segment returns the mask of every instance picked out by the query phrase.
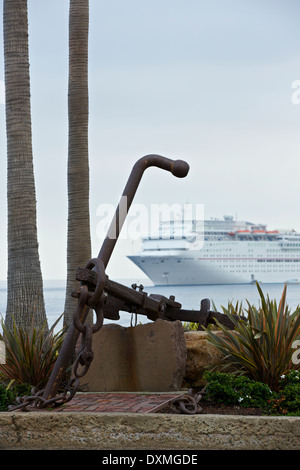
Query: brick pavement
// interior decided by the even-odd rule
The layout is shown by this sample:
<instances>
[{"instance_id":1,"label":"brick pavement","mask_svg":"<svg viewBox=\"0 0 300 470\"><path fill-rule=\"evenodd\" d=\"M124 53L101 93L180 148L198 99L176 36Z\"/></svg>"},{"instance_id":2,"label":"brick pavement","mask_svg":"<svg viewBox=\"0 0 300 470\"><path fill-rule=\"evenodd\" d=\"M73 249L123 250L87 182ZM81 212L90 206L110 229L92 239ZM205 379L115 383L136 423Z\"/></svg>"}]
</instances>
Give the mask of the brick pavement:
<instances>
[{"instance_id":1,"label":"brick pavement","mask_svg":"<svg viewBox=\"0 0 300 470\"><path fill-rule=\"evenodd\" d=\"M118 392L113 393L78 393L71 401L60 407L54 409L54 411L61 412L86 412L133 413L153 413L160 410L173 400L182 394L176 393L138 393L116 393Z\"/></svg>"}]
</instances>

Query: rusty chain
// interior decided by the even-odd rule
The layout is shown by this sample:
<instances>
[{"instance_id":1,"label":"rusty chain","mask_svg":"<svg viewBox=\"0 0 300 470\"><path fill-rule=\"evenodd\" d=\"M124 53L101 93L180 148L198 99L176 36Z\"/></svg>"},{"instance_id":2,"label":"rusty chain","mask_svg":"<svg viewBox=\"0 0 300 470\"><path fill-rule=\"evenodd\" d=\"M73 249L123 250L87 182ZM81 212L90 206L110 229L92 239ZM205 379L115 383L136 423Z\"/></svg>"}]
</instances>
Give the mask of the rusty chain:
<instances>
[{"instance_id":1,"label":"rusty chain","mask_svg":"<svg viewBox=\"0 0 300 470\"><path fill-rule=\"evenodd\" d=\"M62 393L48 399L43 398L44 389L37 391L33 388L30 396L18 397L16 400L17 404L8 406L8 411L15 411L19 410L28 411L38 411L49 406L58 407L70 401L75 395L79 387L80 380L87 372L93 360L94 356L92 348L92 335L101 329L103 324L104 288L106 278L103 263L99 258L93 258L86 264L86 268L93 269L97 272L97 284L94 291L90 291L87 284L81 285L79 290L72 293L72 296L78 298L78 303L73 315L73 325L77 329L81 336L81 345L73 364L71 377L68 382ZM175 413L192 415L201 413L202 409L199 404L202 398L202 391L197 393L190 389L187 394L172 401L173 409ZM83 310L87 307L93 309L96 315L96 321L93 325L88 323L83 324L81 320Z\"/></svg>"},{"instance_id":2,"label":"rusty chain","mask_svg":"<svg viewBox=\"0 0 300 470\"><path fill-rule=\"evenodd\" d=\"M72 293L72 296L78 298L78 303L73 316L73 323L75 327L81 334L81 346L73 365L71 377L62 393L54 397L47 399L43 398L44 389L38 391L31 389L32 396L16 397L17 405L9 405L8 411L24 410L22 411L32 411L45 408L50 405L55 406L60 406L66 403L72 399L78 390L80 379L86 374L94 357L92 346L92 335L101 329L104 317L103 315L104 297L105 273L103 263L99 258L94 258L89 261L85 267L91 269L96 268L98 282L94 291L89 291L87 285L81 285L79 290ZM95 311L97 321L93 324L82 324L81 319L81 315L83 311L87 306ZM80 372L80 365L83 370Z\"/></svg>"},{"instance_id":3,"label":"rusty chain","mask_svg":"<svg viewBox=\"0 0 300 470\"><path fill-rule=\"evenodd\" d=\"M188 389L188 394L179 397L173 400L172 403L174 413L181 414L188 414L190 415L195 414L199 414L202 412L202 408L199 404L203 396L203 391L196 392L192 389Z\"/></svg>"},{"instance_id":4,"label":"rusty chain","mask_svg":"<svg viewBox=\"0 0 300 470\"><path fill-rule=\"evenodd\" d=\"M17 397L17 405L9 405L8 411L15 411L19 410L28 411L36 411L50 406L57 407L66 403L74 397L79 387L80 380L87 372L93 360L94 356L92 348L92 335L101 329L104 317L103 315L104 297L105 273L103 264L99 257L91 260L86 264L86 268L96 269L98 282L94 291L90 291L87 284L81 285L79 290L72 293L72 296L78 298L78 303L73 315L73 325L78 330L81 335L81 345L73 364L71 377L62 393L48 399L43 398L44 390L36 391L32 389L32 396ZM202 391L197 393L190 389L187 394L172 401L173 410L175 413L192 415L201 413L202 409L199 404L202 398ZM87 306L95 311L97 321L93 324L83 324L81 320L82 312Z\"/></svg>"},{"instance_id":5,"label":"rusty chain","mask_svg":"<svg viewBox=\"0 0 300 470\"><path fill-rule=\"evenodd\" d=\"M94 357L92 346L92 335L101 329L103 322L103 311L104 299L103 292L104 280L103 272L105 275L101 260L93 259L86 266L90 268L96 267L99 281L94 292L89 291L87 285L82 285L79 290L73 293L73 296L78 298L78 303L73 316L73 323L75 327L81 334L81 347L73 364L71 377L62 393L47 400L42 397L44 390L36 391L33 388L31 396L18 397L16 400L18 404L9 406L8 411L15 411L19 410L28 411L38 411L49 406L58 407L70 401L75 395L79 387L80 380L87 372ZM179 397L172 401L173 413L190 415L202 413L202 409L199 403L203 395L202 391L196 393L193 389L189 389L188 394ZM96 318L95 324L82 324L80 319L82 311L87 305L95 310ZM80 371L80 365L83 370Z\"/></svg>"}]
</instances>

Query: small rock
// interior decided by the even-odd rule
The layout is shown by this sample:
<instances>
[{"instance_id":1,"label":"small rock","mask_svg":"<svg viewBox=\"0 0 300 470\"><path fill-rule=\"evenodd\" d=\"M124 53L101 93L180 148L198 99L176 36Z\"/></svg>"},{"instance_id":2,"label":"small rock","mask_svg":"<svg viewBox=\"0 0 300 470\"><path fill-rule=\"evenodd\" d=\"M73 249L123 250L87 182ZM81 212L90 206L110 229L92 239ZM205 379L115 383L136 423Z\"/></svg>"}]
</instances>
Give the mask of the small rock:
<instances>
[{"instance_id":1,"label":"small rock","mask_svg":"<svg viewBox=\"0 0 300 470\"><path fill-rule=\"evenodd\" d=\"M203 378L203 373L207 370L207 366L217 364L223 356L217 348L209 342L207 333L203 331L189 331L184 333L187 351L187 357L186 370L184 379L186 383L193 387L198 388L202 387L206 384Z\"/></svg>"}]
</instances>

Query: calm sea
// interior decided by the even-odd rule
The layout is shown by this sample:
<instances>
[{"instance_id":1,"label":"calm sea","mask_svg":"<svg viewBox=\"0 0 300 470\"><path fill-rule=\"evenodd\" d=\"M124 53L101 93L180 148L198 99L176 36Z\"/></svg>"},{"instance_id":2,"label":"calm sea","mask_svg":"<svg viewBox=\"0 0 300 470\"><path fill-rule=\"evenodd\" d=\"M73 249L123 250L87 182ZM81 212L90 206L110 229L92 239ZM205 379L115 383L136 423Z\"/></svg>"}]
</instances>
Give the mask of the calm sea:
<instances>
[{"instance_id":1,"label":"calm sea","mask_svg":"<svg viewBox=\"0 0 300 470\"><path fill-rule=\"evenodd\" d=\"M220 311L222 305L227 306L228 301L241 302L247 307L246 299L252 304L259 306L259 294L255 285L222 285L200 286L148 286L145 282L144 292L150 294L154 293L163 295L167 297L174 295L176 300L182 304L182 308L199 310L200 302L203 298L208 298L215 303L216 307ZM62 313L64 308L65 290L65 281L44 281L44 293L47 315L49 326L53 324ZM289 284L287 288L287 303L292 310L296 308L300 303L300 284ZM284 287L284 284L262 284L261 287L265 295L269 295L270 298L279 301ZM5 318L6 304L6 286L4 281L0 281L0 315ZM115 322L124 326L130 326L131 318L131 314L121 311L120 320ZM139 314L138 322L145 323L150 321L145 317ZM125 285L130 286L135 280L118 280ZM105 323L111 323L113 320L105 320ZM61 323L57 328L61 327Z\"/></svg>"}]
</instances>

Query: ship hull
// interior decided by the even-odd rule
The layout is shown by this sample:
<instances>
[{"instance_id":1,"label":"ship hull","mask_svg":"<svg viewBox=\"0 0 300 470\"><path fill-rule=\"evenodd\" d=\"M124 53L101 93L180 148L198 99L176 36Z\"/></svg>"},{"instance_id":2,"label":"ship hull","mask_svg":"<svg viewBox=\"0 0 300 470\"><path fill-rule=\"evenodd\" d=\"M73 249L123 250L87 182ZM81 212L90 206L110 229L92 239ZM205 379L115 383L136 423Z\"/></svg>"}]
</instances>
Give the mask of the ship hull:
<instances>
[{"instance_id":1,"label":"ship hull","mask_svg":"<svg viewBox=\"0 0 300 470\"><path fill-rule=\"evenodd\" d=\"M154 285L204 285L227 284L235 284L248 283L247 279L242 279L231 274L216 271L212 265L205 263L197 263L197 260L181 260L179 263L178 259L153 257L149 257L146 261L137 256L130 256L129 258L147 275Z\"/></svg>"},{"instance_id":2,"label":"ship hull","mask_svg":"<svg viewBox=\"0 0 300 470\"><path fill-rule=\"evenodd\" d=\"M264 259L260 257L247 259L239 257L234 259L225 258L203 259L203 253L199 252L193 252L193 256L182 255L178 254L174 256L166 255L156 255L147 256L143 255L129 256L129 259L145 273L154 285L206 285L249 284L257 282L268 283L300 283L300 258Z\"/></svg>"}]
</instances>

